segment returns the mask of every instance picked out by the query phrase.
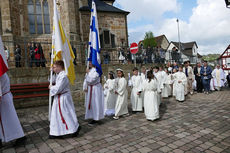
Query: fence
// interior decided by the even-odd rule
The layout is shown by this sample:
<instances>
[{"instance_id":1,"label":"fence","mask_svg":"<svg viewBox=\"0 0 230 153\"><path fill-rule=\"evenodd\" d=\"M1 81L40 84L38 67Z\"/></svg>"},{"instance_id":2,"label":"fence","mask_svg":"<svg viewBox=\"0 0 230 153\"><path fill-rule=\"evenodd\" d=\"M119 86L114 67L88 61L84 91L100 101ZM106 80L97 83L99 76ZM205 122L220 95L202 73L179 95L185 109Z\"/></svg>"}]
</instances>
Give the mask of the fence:
<instances>
[{"instance_id":1,"label":"fence","mask_svg":"<svg viewBox=\"0 0 230 153\"><path fill-rule=\"evenodd\" d=\"M6 48L8 56L8 63L9 67L17 67L15 66L22 67L31 67L48 66L50 65L52 46L52 42L48 40L46 41L28 41L24 40L12 41L4 41L3 39L3 43ZM75 52L76 50L76 62L75 64L85 63L85 59L83 58L82 60L82 55L84 51L84 46L82 43L81 45L77 44L72 44L72 47ZM36 44L41 47L39 52L41 53L40 56L40 61L38 57L36 59L35 57L36 55L31 51L34 51L36 47L37 48ZM16 51L17 52L20 50L17 50L16 45L18 45L20 49L21 54L20 52L20 57L16 55Z\"/></svg>"},{"instance_id":2,"label":"fence","mask_svg":"<svg viewBox=\"0 0 230 153\"><path fill-rule=\"evenodd\" d=\"M5 45L9 53L8 63L10 67L20 66L23 67L48 66L50 65L51 56L52 44L51 39L47 39L47 41L40 41L32 40L34 41L29 41L26 39L22 40L10 41L3 41L4 47ZM167 62L174 62L181 63L185 60L182 57L181 53L171 51L167 51L163 50L163 54L159 53L156 48L153 48L152 51L148 52L147 53L145 49L140 49L138 53L136 55L130 55L132 54L128 50L124 50L123 54L124 56L124 60L119 59L119 51L115 48L113 49L102 49L101 52L101 60L102 64L111 64L124 63L122 64L130 63L134 63L135 56L136 56L136 62L139 64L155 63L164 64ZM71 43L76 56L75 64L85 65L87 60L87 54L88 47L84 44L77 44ZM44 58L40 58L40 60L34 60L31 56L31 48L34 50L36 45L36 44L40 44ZM15 55L16 48L16 44L20 45L21 53L20 60L18 61ZM32 44L32 47L30 48L28 44Z\"/></svg>"}]
</instances>

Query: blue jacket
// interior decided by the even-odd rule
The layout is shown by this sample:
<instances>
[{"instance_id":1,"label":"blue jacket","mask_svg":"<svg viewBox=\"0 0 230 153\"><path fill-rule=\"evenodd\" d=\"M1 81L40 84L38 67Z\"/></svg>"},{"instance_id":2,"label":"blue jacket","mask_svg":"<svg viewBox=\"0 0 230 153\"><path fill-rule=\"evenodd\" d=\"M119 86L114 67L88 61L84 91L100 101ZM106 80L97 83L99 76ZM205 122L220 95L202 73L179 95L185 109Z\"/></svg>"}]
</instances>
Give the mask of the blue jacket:
<instances>
[{"instance_id":1,"label":"blue jacket","mask_svg":"<svg viewBox=\"0 0 230 153\"><path fill-rule=\"evenodd\" d=\"M212 77L211 72L212 74L212 70L210 66L207 66L206 69L206 75L205 74L204 76L205 71L204 66L202 66L200 72L202 79L206 76L207 76L208 79L211 79Z\"/></svg>"}]
</instances>

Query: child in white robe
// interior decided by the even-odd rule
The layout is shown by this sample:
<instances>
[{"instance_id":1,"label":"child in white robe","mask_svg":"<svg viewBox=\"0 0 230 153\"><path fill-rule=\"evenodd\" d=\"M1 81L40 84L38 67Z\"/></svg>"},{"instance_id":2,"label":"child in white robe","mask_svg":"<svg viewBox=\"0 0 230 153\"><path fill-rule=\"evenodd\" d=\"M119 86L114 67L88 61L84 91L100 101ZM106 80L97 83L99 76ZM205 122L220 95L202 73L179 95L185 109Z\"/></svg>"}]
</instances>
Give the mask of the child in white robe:
<instances>
[{"instance_id":1,"label":"child in white robe","mask_svg":"<svg viewBox=\"0 0 230 153\"><path fill-rule=\"evenodd\" d=\"M104 119L104 97L103 88L101 84L99 73L96 71L96 67L93 65L91 61L89 61L89 69L85 69L87 74L85 78L85 82L87 87L87 97L85 103L85 119L89 119L89 121L88 125L91 126L92 126L98 123L100 119L101 120Z\"/></svg>"},{"instance_id":2,"label":"child in white robe","mask_svg":"<svg viewBox=\"0 0 230 153\"><path fill-rule=\"evenodd\" d=\"M162 79L163 85L162 94L160 95L164 98L170 97L169 96L170 92L169 94L169 88L170 84L169 86L168 75L169 77L168 73L168 69L166 67L165 71L160 71Z\"/></svg>"},{"instance_id":3,"label":"child in white robe","mask_svg":"<svg viewBox=\"0 0 230 153\"><path fill-rule=\"evenodd\" d=\"M175 92L176 100L180 101L178 102L183 102L185 99L185 89L187 82L187 78L184 72L183 73L183 69L180 65L179 70L179 71L174 74Z\"/></svg>"},{"instance_id":4,"label":"child in white robe","mask_svg":"<svg viewBox=\"0 0 230 153\"><path fill-rule=\"evenodd\" d=\"M128 110L128 95L127 86L127 82L124 76L123 70L121 69L117 69L117 73L118 79L117 84L117 88L115 92L116 95L117 93L117 98L115 108L115 116L113 118L117 120L120 116L125 115L125 116L129 115Z\"/></svg>"},{"instance_id":5,"label":"child in white robe","mask_svg":"<svg viewBox=\"0 0 230 153\"><path fill-rule=\"evenodd\" d=\"M111 116L115 114L115 107L117 96L115 93L116 85L116 81L114 75L114 74L111 70L108 75L108 79L104 85L104 90L107 91L103 93L105 93L105 115L107 116Z\"/></svg>"},{"instance_id":6,"label":"child in white robe","mask_svg":"<svg viewBox=\"0 0 230 153\"><path fill-rule=\"evenodd\" d=\"M21 143L21 144L25 142L26 137L25 136L19 120L13 103L13 97L10 91L10 81L8 76L5 72L1 77L0 75L0 147L3 141L4 142L8 142L17 139L16 141L16 145Z\"/></svg>"},{"instance_id":7,"label":"child in white robe","mask_svg":"<svg viewBox=\"0 0 230 153\"><path fill-rule=\"evenodd\" d=\"M147 78L143 83L144 99L144 110L146 118L146 119L151 121L155 120L159 118L159 106L157 100L158 102L157 96L158 92L157 94L158 84L156 78L155 79L152 73L152 72L153 71L149 71L148 70L147 75L148 80Z\"/></svg>"},{"instance_id":8,"label":"child in white robe","mask_svg":"<svg viewBox=\"0 0 230 153\"><path fill-rule=\"evenodd\" d=\"M138 69L135 67L133 70L133 76L132 76L129 84L132 88L130 100L131 100L132 107L132 111L135 112L142 111L142 105L143 105L141 93L142 92L142 88L141 83L142 85L142 79L140 75L138 75Z\"/></svg>"},{"instance_id":9,"label":"child in white robe","mask_svg":"<svg viewBox=\"0 0 230 153\"><path fill-rule=\"evenodd\" d=\"M55 61L53 67L52 66L53 71L57 74L55 79L54 81L54 85L49 86L51 96L55 96L54 97L53 103L51 111L50 128L50 134L49 138L51 139L58 138L68 135L73 137L78 135L80 129L75 111L75 109L70 90L69 84L69 80L64 70L64 62L62 61Z\"/></svg>"},{"instance_id":10,"label":"child in white robe","mask_svg":"<svg viewBox=\"0 0 230 153\"><path fill-rule=\"evenodd\" d=\"M161 80L165 79L161 77L161 73L159 71L159 67L156 66L154 69L154 75L157 81L158 85L158 89L157 90L158 92L157 93L158 105L162 104L161 103L161 97L162 89L164 88L163 83L163 81Z\"/></svg>"}]
</instances>

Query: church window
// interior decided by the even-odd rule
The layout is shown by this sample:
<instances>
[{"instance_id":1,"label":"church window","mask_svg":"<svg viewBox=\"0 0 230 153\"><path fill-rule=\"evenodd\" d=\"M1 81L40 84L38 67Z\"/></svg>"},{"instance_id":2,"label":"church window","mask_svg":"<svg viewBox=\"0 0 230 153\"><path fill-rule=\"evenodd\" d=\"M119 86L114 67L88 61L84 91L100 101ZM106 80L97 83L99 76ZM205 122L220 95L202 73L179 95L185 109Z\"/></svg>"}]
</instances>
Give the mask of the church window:
<instances>
[{"instance_id":1,"label":"church window","mask_svg":"<svg viewBox=\"0 0 230 153\"><path fill-rule=\"evenodd\" d=\"M47 0L29 0L27 5L28 9L29 26L29 30L30 34L49 34L50 32L50 25L49 12L49 8Z\"/></svg>"},{"instance_id":2,"label":"church window","mask_svg":"<svg viewBox=\"0 0 230 153\"><path fill-rule=\"evenodd\" d=\"M104 30L101 34L100 36L100 40L101 48L115 48L116 47L115 40L115 35L113 34L108 30Z\"/></svg>"}]
</instances>

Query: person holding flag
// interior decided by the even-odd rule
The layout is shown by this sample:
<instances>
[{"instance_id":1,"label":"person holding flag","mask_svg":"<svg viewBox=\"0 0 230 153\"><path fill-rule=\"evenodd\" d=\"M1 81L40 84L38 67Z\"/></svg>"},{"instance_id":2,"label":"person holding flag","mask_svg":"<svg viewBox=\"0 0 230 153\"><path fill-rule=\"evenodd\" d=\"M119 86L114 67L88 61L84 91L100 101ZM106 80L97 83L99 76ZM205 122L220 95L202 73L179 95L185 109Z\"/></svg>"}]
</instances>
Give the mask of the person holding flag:
<instances>
[{"instance_id":1,"label":"person holding flag","mask_svg":"<svg viewBox=\"0 0 230 153\"><path fill-rule=\"evenodd\" d=\"M90 127L96 123L100 120L104 118L104 99L103 90L102 86L100 82L100 78L102 74L101 62L100 57L100 43L98 25L96 9L96 6L94 0L92 2L91 16L90 29L89 39L88 56L88 61L84 86L88 86L86 87L86 91L87 97L85 103L86 111L85 115L85 119L92 119L89 123Z\"/></svg>"},{"instance_id":2,"label":"person holding flag","mask_svg":"<svg viewBox=\"0 0 230 153\"><path fill-rule=\"evenodd\" d=\"M15 144L17 145L25 143L26 138L25 136L19 120L13 103L13 97L10 91L10 82L9 78L7 74L8 68L7 61L4 50L2 41L0 35L0 147L2 144L2 142L8 142L17 139Z\"/></svg>"},{"instance_id":3,"label":"person holding flag","mask_svg":"<svg viewBox=\"0 0 230 153\"><path fill-rule=\"evenodd\" d=\"M75 76L74 66L73 64L74 56L71 45L66 37L65 33L62 26L57 8L56 4L56 0L53 0L54 6L53 27L52 46L51 67L50 85L49 87L50 91L49 108L50 130L50 134L49 139L58 138L62 138L63 136L67 137L71 136L72 137L77 136L80 130L80 128L75 111L75 109L70 90L69 82L74 84ZM53 104L51 110L51 96L54 96ZM53 70L56 74L56 77L53 77Z\"/></svg>"}]
</instances>

